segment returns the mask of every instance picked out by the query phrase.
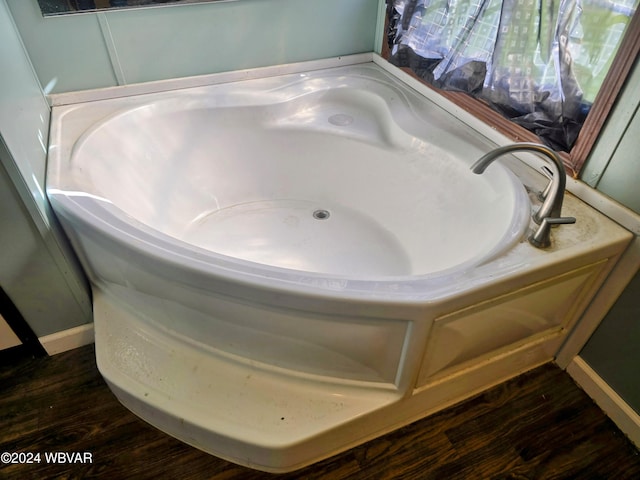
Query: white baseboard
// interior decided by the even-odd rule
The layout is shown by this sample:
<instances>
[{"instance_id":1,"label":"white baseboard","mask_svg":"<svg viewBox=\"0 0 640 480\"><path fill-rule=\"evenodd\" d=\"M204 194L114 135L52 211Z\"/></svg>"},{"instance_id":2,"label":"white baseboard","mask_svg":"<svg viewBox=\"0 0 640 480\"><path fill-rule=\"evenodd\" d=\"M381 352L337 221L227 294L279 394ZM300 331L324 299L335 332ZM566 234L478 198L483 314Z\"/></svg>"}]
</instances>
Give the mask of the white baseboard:
<instances>
[{"instance_id":1,"label":"white baseboard","mask_svg":"<svg viewBox=\"0 0 640 480\"><path fill-rule=\"evenodd\" d=\"M94 323L90 323L38 338L40 342L49 355L54 355L60 353L90 344L94 342Z\"/></svg>"},{"instance_id":2,"label":"white baseboard","mask_svg":"<svg viewBox=\"0 0 640 480\"><path fill-rule=\"evenodd\" d=\"M582 359L577 355L568 366L566 370L569 374L576 382L612 420L625 435L640 449L640 415L636 412Z\"/></svg>"}]
</instances>

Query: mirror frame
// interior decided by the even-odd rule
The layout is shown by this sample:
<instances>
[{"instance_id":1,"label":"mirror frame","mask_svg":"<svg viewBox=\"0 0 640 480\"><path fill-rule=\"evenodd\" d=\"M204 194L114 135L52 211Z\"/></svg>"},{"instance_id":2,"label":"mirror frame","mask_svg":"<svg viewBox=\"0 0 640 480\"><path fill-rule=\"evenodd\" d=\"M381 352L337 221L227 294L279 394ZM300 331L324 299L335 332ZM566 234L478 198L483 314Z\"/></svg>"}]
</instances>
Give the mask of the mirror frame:
<instances>
[{"instance_id":1,"label":"mirror frame","mask_svg":"<svg viewBox=\"0 0 640 480\"><path fill-rule=\"evenodd\" d=\"M121 0L116 3L128 3L126 5L100 6L107 3L111 4L110 0L85 0L84 4L91 2L94 6L81 7L81 0L37 0L41 13L45 17L74 14L90 13L128 9L151 7L171 6L202 3L227 2L236 0Z\"/></svg>"}]
</instances>

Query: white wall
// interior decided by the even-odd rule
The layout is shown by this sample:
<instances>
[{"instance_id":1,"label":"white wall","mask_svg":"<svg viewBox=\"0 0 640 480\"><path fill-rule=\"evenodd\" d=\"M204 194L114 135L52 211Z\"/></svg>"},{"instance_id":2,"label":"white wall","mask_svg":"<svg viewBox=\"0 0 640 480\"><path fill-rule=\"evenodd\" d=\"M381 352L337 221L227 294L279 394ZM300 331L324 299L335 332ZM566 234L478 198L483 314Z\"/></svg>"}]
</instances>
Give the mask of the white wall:
<instances>
[{"instance_id":1,"label":"white wall","mask_svg":"<svg viewBox=\"0 0 640 480\"><path fill-rule=\"evenodd\" d=\"M91 320L91 308L87 286L73 254L67 244L44 196L47 136L49 121L49 109L10 15L5 0L0 0L0 60L4 69L0 78L0 284L37 335L41 336L76 326Z\"/></svg>"},{"instance_id":2,"label":"white wall","mask_svg":"<svg viewBox=\"0 0 640 480\"><path fill-rule=\"evenodd\" d=\"M597 189L611 197L640 214L640 114L637 106L634 114L626 128L624 134L620 140L607 168L603 173L597 184Z\"/></svg>"},{"instance_id":3,"label":"white wall","mask_svg":"<svg viewBox=\"0 0 640 480\"><path fill-rule=\"evenodd\" d=\"M57 227L46 227L39 216L39 210L34 217L33 212L37 209L27 189L21 184L16 185L5 167L13 161L0 135L0 284L37 336L42 336L77 326L91 321L91 308L87 287L71 252L54 231Z\"/></svg>"},{"instance_id":4,"label":"white wall","mask_svg":"<svg viewBox=\"0 0 640 480\"><path fill-rule=\"evenodd\" d=\"M7 0L9 6L41 83L48 93L55 93L205 74L339 56L372 51L374 47L378 10L378 0L241 0L234 2L178 5L43 18L35 0Z\"/></svg>"},{"instance_id":5,"label":"white wall","mask_svg":"<svg viewBox=\"0 0 640 480\"><path fill-rule=\"evenodd\" d=\"M640 382L638 371L640 364L640 353L638 347L640 343L640 281L640 274L638 272L579 354L607 383L640 415Z\"/></svg>"},{"instance_id":6,"label":"white wall","mask_svg":"<svg viewBox=\"0 0 640 480\"><path fill-rule=\"evenodd\" d=\"M637 62L625 84L623 90L605 124L604 128L581 173L581 179L590 185L638 213L640 213L640 149L640 116L638 112L640 105L640 63Z\"/></svg>"},{"instance_id":7,"label":"white wall","mask_svg":"<svg viewBox=\"0 0 640 480\"><path fill-rule=\"evenodd\" d=\"M45 215L45 204L44 187L46 156L49 122L49 107L38 83L34 76L33 70L24 50L7 7L5 0L0 0L0 56L3 72L0 78L0 130L21 174L41 213Z\"/></svg>"}]
</instances>

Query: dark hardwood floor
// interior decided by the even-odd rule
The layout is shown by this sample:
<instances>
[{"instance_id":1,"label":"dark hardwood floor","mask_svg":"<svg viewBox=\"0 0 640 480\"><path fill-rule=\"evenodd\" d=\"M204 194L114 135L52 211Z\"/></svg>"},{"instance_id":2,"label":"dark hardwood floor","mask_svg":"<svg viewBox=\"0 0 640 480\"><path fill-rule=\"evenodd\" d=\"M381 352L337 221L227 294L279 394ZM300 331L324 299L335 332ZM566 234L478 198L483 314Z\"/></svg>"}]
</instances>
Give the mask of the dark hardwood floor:
<instances>
[{"instance_id":1,"label":"dark hardwood floor","mask_svg":"<svg viewBox=\"0 0 640 480\"><path fill-rule=\"evenodd\" d=\"M95 366L93 345L52 357L26 360L0 368L0 452L41 452L40 464L0 464L0 479L248 479L505 479L640 479L640 456L638 451L589 398L576 386L568 375L553 365L546 365L430 417L302 470L284 475L265 474L234 465L189 447L146 424L121 406L105 385ZM42 452L89 452L92 464L54 464L46 461Z\"/></svg>"}]
</instances>

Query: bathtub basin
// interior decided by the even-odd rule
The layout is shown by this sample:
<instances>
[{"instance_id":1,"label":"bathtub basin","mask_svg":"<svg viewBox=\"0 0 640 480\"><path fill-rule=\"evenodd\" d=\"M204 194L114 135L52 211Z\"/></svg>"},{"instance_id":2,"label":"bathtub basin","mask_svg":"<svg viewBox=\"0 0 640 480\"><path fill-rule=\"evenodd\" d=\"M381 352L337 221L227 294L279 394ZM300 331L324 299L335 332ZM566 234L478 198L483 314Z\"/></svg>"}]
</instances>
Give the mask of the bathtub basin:
<instances>
[{"instance_id":1,"label":"bathtub basin","mask_svg":"<svg viewBox=\"0 0 640 480\"><path fill-rule=\"evenodd\" d=\"M414 111L409 96L384 83L359 78L346 83L341 75L326 78L294 79L277 89L216 94L190 93L117 110L85 131L74 145L66 168L76 182L58 185L50 180L49 193L59 190L69 197L79 191L84 204L117 215L125 221L213 259L240 261L308 273L363 279L403 276L433 276L470 267L502 253L519 238L528 222L528 199L520 182L505 168L500 166L475 179L468 166L481 152L479 142L463 144L454 152L446 144L451 125L435 123L426 113Z\"/></svg>"},{"instance_id":2,"label":"bathtub basin","mask_svg":"<svg viewBox=\"0 0 640 480\"><path fill-rule=\"evenodd\" d=\"M146 421L192 445L229 460L258 469L277 472L296 469L395 428L486 385L487 381L458 376L453 391L417 394L435 370L422 367L431 330L458 339L434 365L452 364L452 358L483 358L533 335L538 345L510 369L502 363L492 382L549 358L574 316L556 316L566 297L579 306L575 291L587 292L607 255L590 244L558 239L554 245L575 246L572 254L537 251L525 241L532 205L521 178L498 162L478 177L468 167L494 146L489 140L372 62L187 89L54 107L46 192L92 284L98 368L120 401ZM473 335L432 326L440 317L595 260L598 265L560 279L553 302L524 318L526 325L501 329L511 320L503 314L481 335L474 320ZM620 249L628 237L607 230L608 245ZM566 209L584 222L588 215L568 200ZM539 336L553 331L553 343L540 347ZM438 384L443 384L444 370L438 365ZM451 325L465 325L456 313ZM509 313L523 303L516 297Z\"/></svg>"}]
</instances>

